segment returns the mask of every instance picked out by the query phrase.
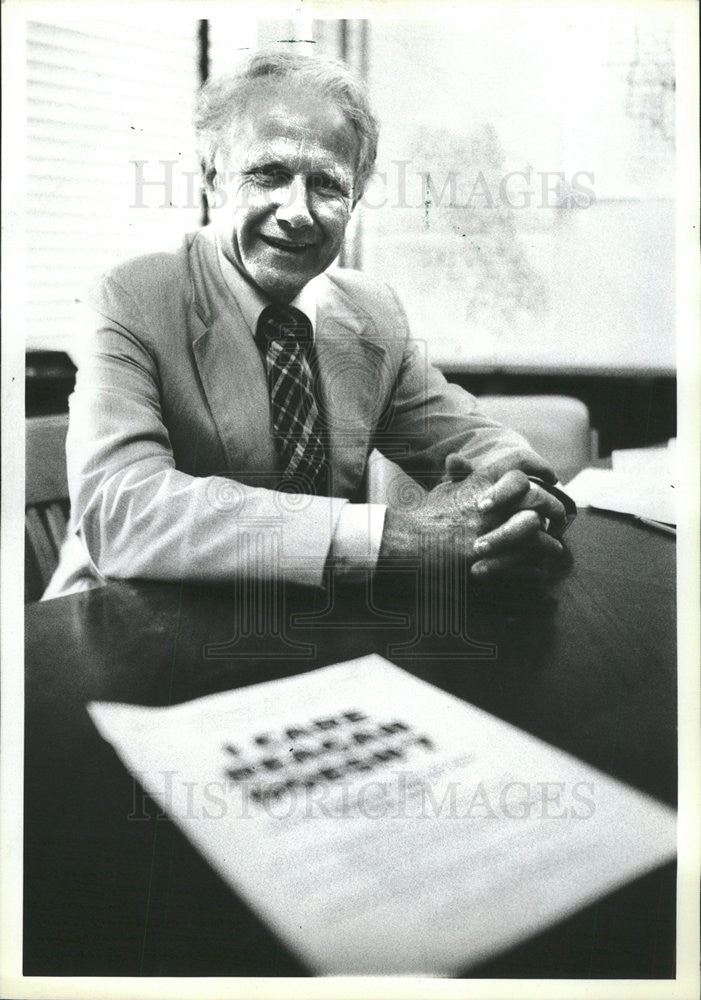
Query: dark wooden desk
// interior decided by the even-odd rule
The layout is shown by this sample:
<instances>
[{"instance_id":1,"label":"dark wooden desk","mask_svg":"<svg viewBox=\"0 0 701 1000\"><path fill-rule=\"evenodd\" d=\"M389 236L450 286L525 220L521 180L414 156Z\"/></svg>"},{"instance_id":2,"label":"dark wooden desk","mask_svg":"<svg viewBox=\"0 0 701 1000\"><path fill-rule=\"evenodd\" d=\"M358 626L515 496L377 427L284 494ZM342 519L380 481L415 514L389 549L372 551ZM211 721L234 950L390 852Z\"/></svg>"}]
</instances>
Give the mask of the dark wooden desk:
<instances>
[{"instance_id":1,"label":"dark wooden desk","mask_svg":"<svg viewBox=\"0 0 701 1000\"><path fill-rule=\"evenodd\" d=\"M131 779L110 747L100 739L84 708L93 699L167 705L215 691L314 668L372 651L672 805L676 791L675 553L673 539L617 517L582 513L568 536L576 564L545 602L514 594L506 605L487 596L475 601L461 634L452 634L439 609L417 600L415 573L393 574L368 594L361 588L338 589L332 596L300 589L265 595L276 611L273 628L246 614L247 596L243 591L140 583L119 584L27 608L26 685L24 975L306 975L306 971L222 882ZM489 963L466 971L469 976L666 978L674 975L675 865L664 866Z\"/></svg>"}]
</instances>

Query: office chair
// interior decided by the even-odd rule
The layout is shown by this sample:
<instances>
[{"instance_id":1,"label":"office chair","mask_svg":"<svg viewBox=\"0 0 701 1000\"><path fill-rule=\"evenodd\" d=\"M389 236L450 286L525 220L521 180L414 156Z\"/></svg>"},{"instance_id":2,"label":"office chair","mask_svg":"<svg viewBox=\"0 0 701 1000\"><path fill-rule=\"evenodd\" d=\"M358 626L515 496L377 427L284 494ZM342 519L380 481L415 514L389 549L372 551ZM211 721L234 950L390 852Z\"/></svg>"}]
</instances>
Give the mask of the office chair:
<instances>
[{"instance_id":1,"label":"office chair","mask_svg":"<svg viewBox=\"0 0 701 1000\"><path fill-rule=\"evenodd\" d=\"M536 451L551 462L562 483L567 483L581 470L591 465L596 458L597 446L596 432L591 429L588 407L580 400L565 396L553 395L488 396L479 396L479 407L488 416L522 434Z\"/></svg>"},{"instance_id":2,"label":"office chair","mask_svg":"<svg viewBox=\"0 0 701 1000\"><path fill-rule=\"evenodd\" d=\"M68 415L54 415L28 418L26 422L25 523L25 602L39 600L57 564L60 547L65 536L69 513L69 506L65 451L65 442L68 425Z\"/></svg>"},{"instance_id":3,"label":"office chair","mask_svg":"<svg viewBox=\"0 0 701 1000\"><path fill-rule=\"evenodd\" d=\"M536 451L551 462L561 482L566 483L578 473L596 460L597 444L596 432L591 429L588 409L584 403L574 398L554 395L531 395L527 396L481 396L478 401L480 409L488 416L522 434ZM370 457L368 468L368 502L390 502L401 497L409 497L413 481L394 463L375 450Z\"/></svg>"}]
</instances>

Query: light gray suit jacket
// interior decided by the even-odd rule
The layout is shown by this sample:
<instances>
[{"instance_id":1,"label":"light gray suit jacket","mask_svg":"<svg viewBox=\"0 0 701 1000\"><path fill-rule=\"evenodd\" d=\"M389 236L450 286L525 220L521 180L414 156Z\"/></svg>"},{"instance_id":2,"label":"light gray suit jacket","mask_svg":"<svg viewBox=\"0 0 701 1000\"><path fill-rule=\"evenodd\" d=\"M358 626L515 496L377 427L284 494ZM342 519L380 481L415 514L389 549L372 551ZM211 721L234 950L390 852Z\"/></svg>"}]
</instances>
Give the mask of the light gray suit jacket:
<instances>
[{"instance_id":1,"label":"light gray suit jacket","mask_svg":"<svg viewBox=\"0 0 701 1000\"><path fill-rule=\"evenodd\" d=\"M377 446L424 485L442 471L446 454L460 449L473 458L501 456L528 447L522 438L479 413L474 397L445 381L410 339L406 318L391 288L354 271L333 270L322 277L318 302L315 346L328 423L333 496L288 496L273 489L278 478L265 369L248 327L222 276L211 228L187 236L178 251L146 255L117 267L101 279L88 298L96 320L80 357L76 389L71 399L67 454L71 507L69 536L46 598L91 586L113 577L225 582L243 574L260 578L275 572L290 580L319 585L342 505L362 498L369 452Z\"/></svg>"}]
</instances>

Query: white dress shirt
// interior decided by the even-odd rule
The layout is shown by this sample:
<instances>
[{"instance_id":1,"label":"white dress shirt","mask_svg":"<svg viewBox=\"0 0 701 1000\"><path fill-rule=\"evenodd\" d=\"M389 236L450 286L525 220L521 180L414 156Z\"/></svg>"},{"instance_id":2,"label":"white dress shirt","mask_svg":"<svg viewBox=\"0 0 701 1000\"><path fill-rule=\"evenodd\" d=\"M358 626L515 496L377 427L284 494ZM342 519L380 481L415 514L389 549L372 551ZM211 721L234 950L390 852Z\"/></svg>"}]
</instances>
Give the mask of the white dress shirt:
<instances>
[{"instance_id":1,"label":"white dress shirt","mask_svg":"<svg viewBox=\"0 0 701 1000\"><path fill-rule=\"evenodd\" d=\"M374 570L377 563L382 537L386 508L384 504L348 503L342 509L333 537L330 556L336 568L349 575L360 570ZM251 332L251 336L255 337L258 320L262 311L271 302L251 282L247 281L224 255L219 241L217 241L218 259L224 281L237 301L244 319ZM301 311L309 318L314 336L316 328L317 304L316 277L306 285L290 304Z\"/></svg>"}]
</instances>

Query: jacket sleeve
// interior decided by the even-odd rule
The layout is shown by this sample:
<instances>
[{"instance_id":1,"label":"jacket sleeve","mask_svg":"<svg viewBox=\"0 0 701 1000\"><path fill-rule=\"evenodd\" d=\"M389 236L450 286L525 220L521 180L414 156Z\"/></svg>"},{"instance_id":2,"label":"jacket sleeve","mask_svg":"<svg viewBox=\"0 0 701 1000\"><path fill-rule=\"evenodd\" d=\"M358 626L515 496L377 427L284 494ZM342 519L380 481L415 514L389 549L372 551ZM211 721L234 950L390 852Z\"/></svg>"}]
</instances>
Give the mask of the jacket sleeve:
<instances>
[{"instance_id":1,"label":"jacket sleeve","mask_svg":"<svg viewBox=\"0 0 701 1000\"><path fill-rule=\"evenodd\" d=\"M421 345L411 339L405 314L396 296L392 292L406 336L392 399L385 416L385 426L378 431L376 447L424 486L430 487L443 476L445 459L451 452L460 452L468 458L476 469L495 463L508 463L509 459L527 455L534 474L552 470L548 462L535 453L524 437L481 413L477 398L459 386L448 382L440 372L430 364Z\"/></svg>"},{"instance_id":2,"label":"jacket sleeve","mask_svg":"<svg viewBox=\"0 0 701 1000\"><path fill-rule=\"evenodd\" d=\"M103 279L99 310L93 311L88 348L81 353L75 392L71 398L67 458L72 523L86 549L93 568L99 577L225 582L243 574L250 578L277 576L297 582L319 585L340 511L347 500L324 497L291 497L273 490L253 487L219 476L192 476L177 469L162 413L157 359L148 344L143 317L125 289L111 279Z\"/></svg>"}]
</instances>

